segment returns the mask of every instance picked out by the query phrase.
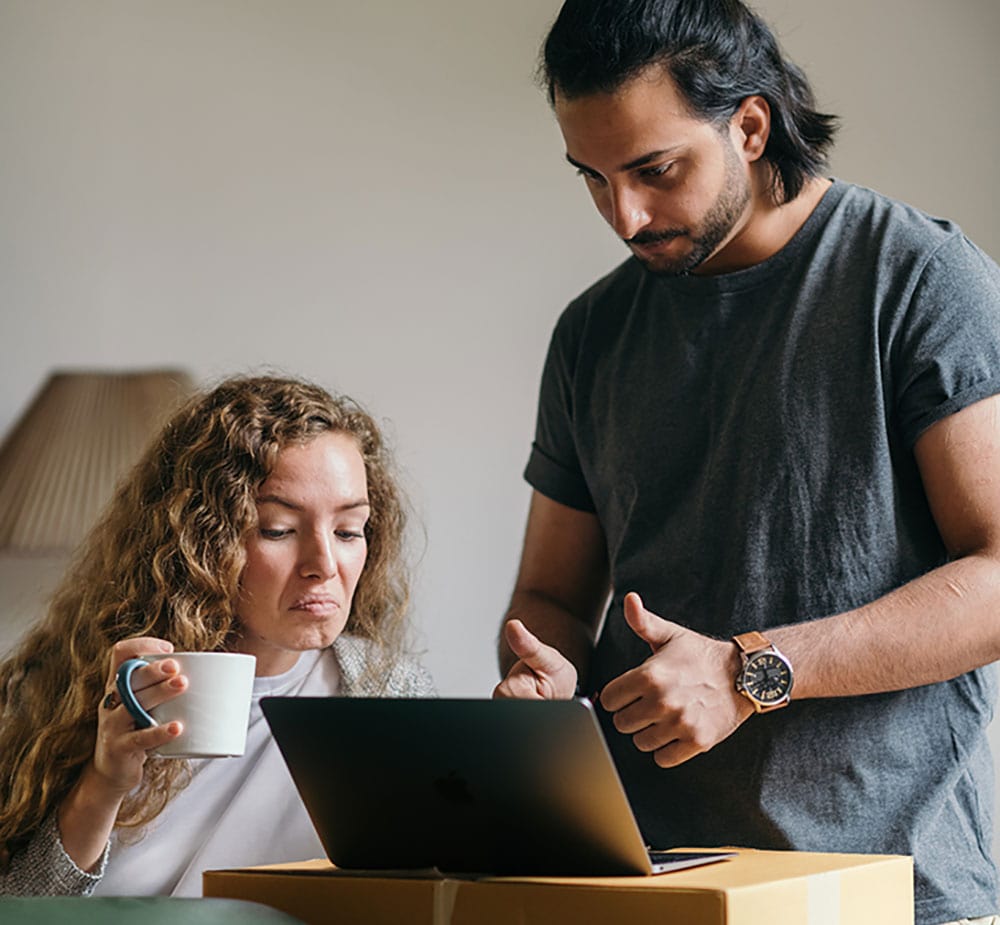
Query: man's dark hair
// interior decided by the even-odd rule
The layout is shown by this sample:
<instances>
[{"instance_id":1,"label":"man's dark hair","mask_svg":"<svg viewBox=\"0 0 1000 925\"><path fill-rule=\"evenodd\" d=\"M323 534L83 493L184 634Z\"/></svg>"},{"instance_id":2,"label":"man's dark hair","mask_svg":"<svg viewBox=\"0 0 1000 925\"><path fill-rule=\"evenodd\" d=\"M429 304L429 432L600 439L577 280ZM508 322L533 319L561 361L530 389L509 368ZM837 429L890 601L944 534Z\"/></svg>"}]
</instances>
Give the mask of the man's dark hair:
<instances>
[{"instance_id":1,"label":"man's dark hair","mask_svg":"<svg viewBox=\"0 0 1000 925\"><path fill-rule=\"evenodd\" d=\"M670 75L694 114L719 126L729 120L747 96L758 95L766 99L771 111L770 133L763 156L773 168L773 194L777 202L793 200L799 193L806 179L822 173L837 124L837 117L815 111L813 93L803 72L783 56L774 35L762 19L738 0L566 0L543 45L539 73L553 104L557 94L570 99L597 93L611 93L652 66L661 66Z\"/></svg>"}]
</instances>

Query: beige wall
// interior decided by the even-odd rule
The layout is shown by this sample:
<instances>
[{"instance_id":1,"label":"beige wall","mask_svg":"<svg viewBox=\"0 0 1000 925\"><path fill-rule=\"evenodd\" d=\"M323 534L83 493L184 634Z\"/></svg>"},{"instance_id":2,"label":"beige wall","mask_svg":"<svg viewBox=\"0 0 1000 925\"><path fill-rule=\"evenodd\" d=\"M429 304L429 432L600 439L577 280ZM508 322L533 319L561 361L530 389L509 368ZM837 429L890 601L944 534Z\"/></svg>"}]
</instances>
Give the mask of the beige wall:
<instances>
[{"instance_id":1,"label":"beige wall","mask_svg":"<svg viewBox=\"0 0 1000 925\"><path fill-rule=\"evenodd\" d=\"M853 0L832 5L815 0L765 0L754 5L776 28L786 50L810 74L821 106L841 115L844 121L831 167L837 175L907 201L931 213L956 220L976 243L1000 260L1000 219L997 214L996 154L1000 131L995 116L1000 85L1000 57L996 54L1000 32L1000 4L993 0L880 0L876 3Z\"/></svg>"},{"instance_id":2,"label":"beige wall","mask_svg":"<svg viewBox=\"0 0 1000 925\"><path fill-rule=\"evenodd\" d=\"M493 637L513 576L528 495L519 475L531 440L537 379L551 325L566 300L622 256L563 160L558 132L531 77L536 49L557 0L367 0L0 0L0 435L7 430L52 366L184 365L202 379L263 365L309 376L361 399L388 422L426 534L414 607L428 661L444 694L487 695L494 682ZM1000 140L994 95L1000 85L1000 6L993 0L843 0L769 0L760 4L790 52L814 77L820 104L845 118L834 172L955 219L994 257L1000 256L994 165ZM2 610L25 609L14 566L3 570Z\"/></svg>"}]
</instances>

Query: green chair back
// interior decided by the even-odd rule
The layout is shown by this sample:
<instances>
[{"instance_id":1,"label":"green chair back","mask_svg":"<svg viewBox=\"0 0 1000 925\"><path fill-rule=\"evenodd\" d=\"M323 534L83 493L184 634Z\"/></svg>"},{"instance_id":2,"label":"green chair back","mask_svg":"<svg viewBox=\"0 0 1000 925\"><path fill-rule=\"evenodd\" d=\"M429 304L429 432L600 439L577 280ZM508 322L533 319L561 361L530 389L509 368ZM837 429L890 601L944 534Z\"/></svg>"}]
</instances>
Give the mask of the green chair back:
<instances>
[{"instance_id":1,"label":"green chair back","mask_svg":"<svg viewBox=\"0 0 1000 925\"><path fill-rule=\"evenodd\" d=\"M0 897L0 925L302 925L301 921L283 912L259 903L240 900L216 898L128 897L50 897L8 898Z\"/></svg>"}]
</instances>

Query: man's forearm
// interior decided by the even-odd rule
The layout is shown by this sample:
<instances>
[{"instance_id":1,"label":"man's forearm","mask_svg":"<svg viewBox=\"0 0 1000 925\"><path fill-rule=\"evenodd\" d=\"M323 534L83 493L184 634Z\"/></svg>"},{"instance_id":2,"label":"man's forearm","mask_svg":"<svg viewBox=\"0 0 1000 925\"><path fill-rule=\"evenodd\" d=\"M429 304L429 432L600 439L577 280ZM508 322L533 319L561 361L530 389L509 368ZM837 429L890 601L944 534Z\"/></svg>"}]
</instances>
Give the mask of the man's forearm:
<instances>
[{"instance_id":1,"label":"man's forearm","mask_svg":"<svg viewBox=\"0 0 1000 925\"><path fill-rule=\"evenodd\" d=\"M795 674L792 699L861 695L915 687L947 680L1000 658L1000 561L992 555L972 554L935 569L869 604L845 613L802 624L785 626L766 631L769 639L790 658Z\"/></svg>"}]
</instances>

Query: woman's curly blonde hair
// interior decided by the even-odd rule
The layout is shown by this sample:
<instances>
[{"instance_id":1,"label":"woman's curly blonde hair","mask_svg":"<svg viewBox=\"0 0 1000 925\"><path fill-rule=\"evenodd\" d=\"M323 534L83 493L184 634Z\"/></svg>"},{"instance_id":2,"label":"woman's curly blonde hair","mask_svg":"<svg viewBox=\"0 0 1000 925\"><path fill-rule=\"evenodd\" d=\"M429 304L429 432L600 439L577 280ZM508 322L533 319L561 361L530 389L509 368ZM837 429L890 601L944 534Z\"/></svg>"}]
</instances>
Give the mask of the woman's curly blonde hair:
<instances>
[{"instance_id":1,"label":"woman's curly blonde hair","mask_svg":"<svg viewBox=\"0 0 1000 925\"><path fill-rule=\"evenodd\" d=\"M329 432L343 432L355 438L365 464L371 513L367 528L368 553L345 631L377 641L389 660L403 650L409 585L403 554L406 512L389 456L375 421L350 399L294 379L258 376L233 378L192 399L173 416L120 487L103 516L82 545L53 598L46 618L28 633L14 653L0 664L0 868L20 849L67 794L96 748L97 708L108 682L110 648L121 639L151 635L171 641L178 651L230 649L241 633L236 608L245 556L244 539L257 526L256 491L272 470L281 449ZM139 831L158 814L187 779L187 762L147 760L141 786L123 802L116 826Z\"/></svg>"}]
</instances>

